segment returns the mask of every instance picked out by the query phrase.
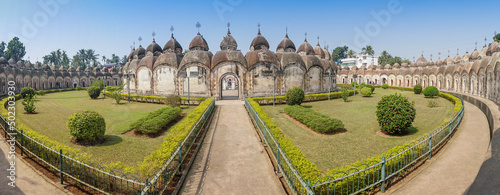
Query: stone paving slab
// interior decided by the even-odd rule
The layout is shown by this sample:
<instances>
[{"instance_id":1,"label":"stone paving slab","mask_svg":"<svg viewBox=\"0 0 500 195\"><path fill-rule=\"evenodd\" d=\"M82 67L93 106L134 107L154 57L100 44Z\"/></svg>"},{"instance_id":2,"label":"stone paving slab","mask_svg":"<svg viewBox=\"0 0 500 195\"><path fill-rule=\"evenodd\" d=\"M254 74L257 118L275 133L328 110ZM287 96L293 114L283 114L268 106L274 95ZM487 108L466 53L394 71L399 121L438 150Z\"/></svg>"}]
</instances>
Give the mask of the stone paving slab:
<instances>
[{"instance_id":1,"label":"stone paving slab","mask_svg":"<svg viewBox=\"0 0 500 195\"><path fill-rule=\"evenodd\" d=\"M220 117L217 126L215 117L208 131L200 150L181 190L181 194L270 194L286 194L279 180L275 174L274 169L266 152L260 141L257 133L253 126L244 106L244 101L238 100L225 100L216 102L216 106L220 109Z\"/></svg>"}]
</instances>

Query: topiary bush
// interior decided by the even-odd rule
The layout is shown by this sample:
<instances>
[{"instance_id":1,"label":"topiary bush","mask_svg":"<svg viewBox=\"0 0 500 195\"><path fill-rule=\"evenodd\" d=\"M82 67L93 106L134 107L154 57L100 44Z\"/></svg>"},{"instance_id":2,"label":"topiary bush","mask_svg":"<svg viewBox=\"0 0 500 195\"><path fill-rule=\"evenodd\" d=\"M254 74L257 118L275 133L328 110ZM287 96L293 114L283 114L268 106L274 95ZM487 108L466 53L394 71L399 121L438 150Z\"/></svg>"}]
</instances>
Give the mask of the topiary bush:
<instances>
[{"instance_id":1,"label":"topiary bush","mask_svg":"<svg viewBox=\"0 0 500 195\"><path fill-rule=\"evenodd\" d=\"M385 83L385 84L382 85L382 88L385 89L389 88L389 85Z\"/></svg>"},{"instance_id":2,"label":"topiary bush","mask_svg":"<svg viewBox=\"0 0 500 195\"><path fill-rule=\"evenodd\" d=\"M350 87L359 87L359 84L358 83L354 81L354 83L353 81L350 85Z\"/></svg>"},{"instance_id":3,"label":"topiary bush","mask_svg":"<svg viewBox=\"0 0 500 195\"><path fill-rule=\"evenodd\" d=\"M410 103L407 97L403 96L397 93L395 94L383 96L381 100L378 102L377 107L376 116L377 114L377 120L381 128L385 133L392 134L402 134L408 131L410 127L416 116L416 110L414 105L414 101Z\"/></svg>"},{"instance_id":4,"label":"topiary bush","mask_svg":"<svg viewBox=\"0 0 500 195\"><path fill-rule=\"evenodd\" d=\"M372 94L372 89L368 87L365 87L361 89L361 95L364 97L370 97Z\"/></svg>"},{"instance_id":5,"label":"topiary bush","mask_svg":"<svg viewBox=\"0 0 500 195\"><path fill-rule=\"evenodd\" d=\"M372 94L375 90L375 86L374 86L370 84L369 84L365 86L371 88Z\"/></svg>"},{"instance_id":6,"label":"topiary bush","mask_svg":"<svg viewBox=\"0 0 500 195\"><path fill-rule=\"evenodd\" d=\"M25 87L23 88L22 88L20 93L23 98L29 98L33 97L36 93L34 89L30 87Z\"/></svg>"},{"instance_id":7,"label":"topiary bush","mask_svg":"<svg viewBox=\"0 0 500 195\"><path fill-rule=\"evenodd\" d=\"M413 90L415 94L419 94L422 93L422 85L420 84L416 84L413 88Z\"/></svg>"},{"instance_id":8,"label":"topiary bush","mask_svg":"<svg viewBox=\"0 0 500 195\"><path fill-rule=\"evenodd\" d=\"M439 91L436 87L432 86L427 86L429 87L426 87L423 91L424 96L427 97L432 98L439 95Z\"/></svg>"},{"instance_id":9,"label":"topiary bush","mask_svg":"<svg viewBox=\"0 0 500 195\"><path fill-rule=\"evenodd\" d=\"M91 99L97 99L99 97L101 90L98 86L92 86L87 89L88 94Z\"/></svg>"},{"instance_id":10,"label":"topiary bush","mask_svg":"<svg viewBox=\"0 0 500 195\"><path fill-rule=\"evenodd\" d=\"M294 87L291 89L286 93L285 100L288 105L299 105L304 101L305 95L305 94L302 88L300 87Z\"/></svg>"},{"instance_id":11,"label":"topiary bush","mask_svg":"<svg viewBox=\"0 0 500 195\"><path fill-rule=\"evenodd\" d=\"M77 139L77 141L92 141L97 140L103 137L105 133L106 127L105 119L101 115L95 111L85 110L86 111L81 111L74 114L70 116L67 125L71 136Z\"/></svg>"}]
</instances>

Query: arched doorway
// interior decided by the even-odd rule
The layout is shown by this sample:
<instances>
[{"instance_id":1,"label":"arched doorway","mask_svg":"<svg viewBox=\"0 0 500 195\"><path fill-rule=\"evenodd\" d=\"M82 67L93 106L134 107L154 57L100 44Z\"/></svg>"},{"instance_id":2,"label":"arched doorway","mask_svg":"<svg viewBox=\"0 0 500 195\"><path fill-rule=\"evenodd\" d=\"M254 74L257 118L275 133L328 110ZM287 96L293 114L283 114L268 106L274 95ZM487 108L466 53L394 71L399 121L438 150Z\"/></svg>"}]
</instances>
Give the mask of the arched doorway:
<instances>
[{"instance_id":1,"label":"arched doorway","mask_svg":"<svg viewBox=\"0 0 500 195\"><path fill-rule=\"evenodd\" d=\"M220 99L223 100L232 100L239 99L240 93L240 80L238 76L236 74L232 73L226 73L221 76L219 81Z\"/></svg>"},{"instance_id":2,"label":"arched doorway","mask_svg":"<svg viewBox=\"0 0 500 195\"><path fill-rule=\"evenodd\" d=\"M386 78L383 78L382 80L382 84L386 84L387 82Z\"/></svg>"}]
</instances>

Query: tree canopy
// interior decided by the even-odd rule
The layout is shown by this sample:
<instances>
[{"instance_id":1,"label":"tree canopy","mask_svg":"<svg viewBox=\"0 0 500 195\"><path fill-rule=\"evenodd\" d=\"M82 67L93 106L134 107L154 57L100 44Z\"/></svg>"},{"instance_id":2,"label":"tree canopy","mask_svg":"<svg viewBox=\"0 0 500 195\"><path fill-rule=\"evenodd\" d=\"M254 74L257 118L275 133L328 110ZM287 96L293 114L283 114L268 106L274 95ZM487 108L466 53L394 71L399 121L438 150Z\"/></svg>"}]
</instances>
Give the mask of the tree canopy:
<instances>
[{"instance_id":1,"label":"tree canopy","mask_svg":"<svg viewBox=\"0 0 500 195\"><path fill-rule=\"evenodd\" d=\"M332 57L333 61L338 61L339 59L343 59L348 57L348 55L347 53L349 49L348 46L344 45L345 46L337 47L335 48L332 53Z\"/></svg>"},{"instance_id":2,"label":"tree canopy","mask_svg":"<svg viewBox=\"0 0 500 195\"><path fill-rule=\"evenodd\" d=\"M25 56L26 52L25 47L18 37L14 37L8 44L7 46L7 50L5 51L4 55L6 59L10 59L11 58L16 62L20 60Z\"/></svg>"},{"instance_id":3,"label":"tree canopy","mask_svg":"<svg viewBox=\"0 0 500 195\"><path fill-rule=\"evenodd\" d=\"M4 56L5 51L6 43L2 41L0 44L0 56Z\"/></svg>"},{"instance_id":4,"label":"tree canopy","mask_svg":"<svg viewBox=\"0 0 500 195\"><path fill-rule=\"evenodd\" d=\"M496 42L500 42L500 34L496 34L493 38Z\"/></svg>"},{"instance_id":5,"label":"tree canopy","mask_svg":"<svg viewBox=\"0 0 500 195\"><path fill-rule=\"evenodd\" d=\"M361 54L374 55L375 53L375 52L372 47L371 45L367 45L367 46L362 48L362 50Z\"/></svg>"},{"instance_id":6,"label":"tree canopy","mask_svg":"<svg viewBox=\"0 0 500 195\"><path fill-rule=\"evenodd\" d=\"M50 54L43 56L44 62L46 64L52 64L58 67L62 66L69 67L70 61L66 53L66 51L59 49L55 51L52 51Z\"/></svg>"}]
</instances>

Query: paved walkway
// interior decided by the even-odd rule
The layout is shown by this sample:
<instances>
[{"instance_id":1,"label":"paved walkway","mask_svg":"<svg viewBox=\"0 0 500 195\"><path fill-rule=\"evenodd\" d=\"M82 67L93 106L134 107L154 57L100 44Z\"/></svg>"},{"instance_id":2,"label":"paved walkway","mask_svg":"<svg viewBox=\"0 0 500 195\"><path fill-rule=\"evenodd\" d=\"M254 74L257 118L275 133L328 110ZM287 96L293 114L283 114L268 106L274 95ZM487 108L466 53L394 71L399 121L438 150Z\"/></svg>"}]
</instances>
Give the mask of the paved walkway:
<instances>
[{"instance_id":1,"label":"paved walkway","mask_svg":"<svg viewBox=\"0 0 500 195\"><path fill-rule=\"evenodd\" d=\"M424 164L414 175L389 189L385 194L462 194L466 193L473 182L487 156L489 144L489 128L487 120L483 112L477 107L465 101L465 113L461 124L455 136L436 157Z\"/></svg>"},{"instance_id":2,"label":"paved walkway","mask_svg":"<svg viewBox=\"0 0 500 195\"><path fill-rule=\"evenodd\" d=\"M220 109L220 117L216 126L216 117L210 127L201 148L181 190L181 194L270 194L286 194L279 180L275 174L272 165L264 148L261 144L257 134L244 107L244 102L240 100L225 100L216 102L216 106Z\"/></svg>"},{"instance_id":3,"label":"paved walkway","mask_svg":"<svg viewBox=\"0 0 500 195\"><path fill-rule=\"evenodd\" d=\"M9 179L7 178L10 160L8 156L9 149L5 142L5 140L2 136L0 139L0 194L18 195L27 194L50 194L52 195L67 194L57 187L53 185L51 181L47 181L44 176L39 175L38 172L34 171L32 167L19 159L20 155L16 155L15 163L16 167L15 168L16 180L14 188L8 185Z\"/></svg>"}]
</instances>

